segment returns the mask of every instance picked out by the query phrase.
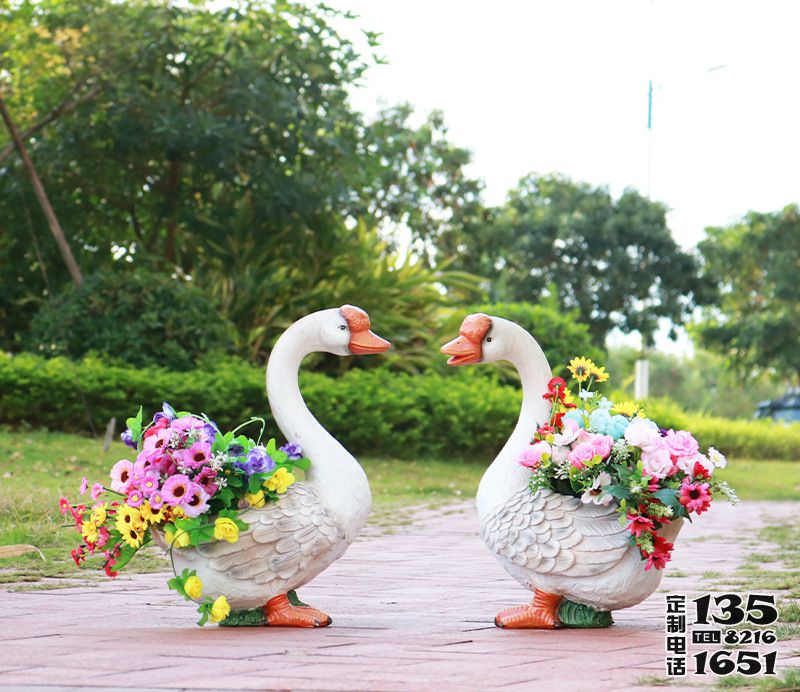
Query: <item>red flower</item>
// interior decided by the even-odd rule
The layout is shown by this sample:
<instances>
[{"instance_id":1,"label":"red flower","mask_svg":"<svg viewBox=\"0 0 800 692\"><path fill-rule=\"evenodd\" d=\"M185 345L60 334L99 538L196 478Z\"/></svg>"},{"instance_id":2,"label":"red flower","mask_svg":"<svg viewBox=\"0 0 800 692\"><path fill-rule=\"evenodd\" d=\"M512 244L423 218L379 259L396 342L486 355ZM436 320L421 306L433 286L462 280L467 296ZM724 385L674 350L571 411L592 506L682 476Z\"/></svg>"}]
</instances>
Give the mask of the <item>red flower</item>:
<instances>
[{"instance_id":1,"label":"red flower","mask_svg":"<svg viewBox=\"0 0 800 692\"><path fill-rule=\"evenodd\" d=\"M671 553L673 549L673 544L666 541L663 537L653 534L654 544L654 551L648 555L642 553L647 560L645 572L654 567L662 570L671 559Z\"/></svg>"},{"instance_id":2,"label":"red flower","mask_svg":"<svg viewBox=\"0 0 800 692\"><path fill-rule=\"evenodd\" d=\"M73 549L70 553L76 565L80 566L85 559L83 548L82 546L77 547L79 548Z\"/></svg>"},{"instance_id":3,"label":"red flower","mask_svg":"<svg viewBox=\"0 0 800 692\"><path fill-rule=\"evenodd\" d=\"M685 478L681 485L679 500L682 505L686 508L687 512L694 512L699 515L709 508L712 500L710 492L710 487L709 483L690 482L689 478Z\"/></svg>"},{"instance_id":4,"label":"red flower","mask_svg":"<svg viewBox=\"0 0 800 692\"><path fill-rule=\"evenodd\" d=\"M534 436L534 439L538 441L545 440L546 436L551 434L555 434L556 430L551 424L545 424L540 426Z\"/></svg>"},{"instance_id":5,"label":"red flower","mask_svg":"<svg viewBox=\"0 0 800 692\"><path fill-rule=\"evenodd\" d=\"M554 377L547 383L548 391L543 396L544 399L552 401L557 400L563 400L566 387L566 383L561 377Z\"/></svg>"},{"instance_id":6,"label":"red flower","mask_svg":"<svg viewBox=\"0 0 800 692\"><path fill-rule=\"evenodd\" d=\"M644 532L649 532L653 531L655 527L653 521L648 517L641 515L634 515L628 514L628 520L630 521L628 528L633 535L639 537Z\"/></svg>"},{"instance_id":7,"label":"red flower","mask_svg":"<svg viewBox=\"0 0 800 692\"><path fill-rule=\"evenodd\" d=\"M696 478L700 478L706 480L710 478L710 474L708 470L699 462L695 462L692 475Z\"/></svg>"},{"instance_id":8,"label":"red flower","mask_svg":"<svg viewBox=\"0 0 800 692\"><path fill-rule=\"evenodd\" d=\"M552 426L556 429L563 427L563 420L565 412L561 411L563 412L555 413L553 416L552 422Z\"/></svg>"}]
</instances>

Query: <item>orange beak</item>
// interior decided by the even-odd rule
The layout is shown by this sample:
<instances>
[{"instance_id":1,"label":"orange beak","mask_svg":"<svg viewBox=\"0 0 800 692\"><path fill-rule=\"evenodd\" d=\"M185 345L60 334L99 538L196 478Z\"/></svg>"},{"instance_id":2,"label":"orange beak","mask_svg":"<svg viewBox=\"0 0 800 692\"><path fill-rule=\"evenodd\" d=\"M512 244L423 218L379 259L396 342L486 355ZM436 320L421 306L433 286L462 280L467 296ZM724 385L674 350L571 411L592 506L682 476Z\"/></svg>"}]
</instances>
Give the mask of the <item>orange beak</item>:
<instances>
[{"instance_id":1,"label":"orange beak","mask_svg":"<svg viewBox=\"0 0 800 692\"><path fill-rule=\"evenodd\" d=\"M369 330L352 333L348 347L350 351L353 355L363 355L380 353L388 350L391 346L390 342L378 336Z\"/></svg>"},{"instance_id":2,"label":"orange beak","mask_svg":"<svg viewBox=\"0 0 800 692\"><path fill-rule=\"evenodd\" d=\"M451 356L446 363L453 366L478 363L482 360L482 352L480 342L476 343L465 336L461 335L441 347L441 353Z\"/></svg>"}]
</instances>

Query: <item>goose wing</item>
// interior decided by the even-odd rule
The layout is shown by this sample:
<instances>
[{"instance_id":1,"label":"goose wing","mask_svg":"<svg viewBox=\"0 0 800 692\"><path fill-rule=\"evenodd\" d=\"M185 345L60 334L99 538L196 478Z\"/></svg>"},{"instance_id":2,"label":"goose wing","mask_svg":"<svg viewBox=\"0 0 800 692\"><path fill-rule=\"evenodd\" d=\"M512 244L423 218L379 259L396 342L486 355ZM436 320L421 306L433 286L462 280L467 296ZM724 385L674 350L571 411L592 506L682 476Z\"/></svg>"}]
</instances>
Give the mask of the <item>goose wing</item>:
<instances>
[{"instance_id":1,"label":"goose wing","mask_svg":"<svg viewBox=\"0 0 800 692\"><path fill-rule=\"evenodd\" d=\"M237 542L216 541L198 546L196 551L206 559L209 567L228 576L267 585L277 579L291 582L296 575L318 572L314 568L330 564L325 558L329 553L342 550L349 543L342 523L324 507L313 487L304 483L295 483L278 502L256 509L250 509L240 513L240 518L249 524L249 528L241 532Z\"/></svg>"},{"instance_id":2,"label":"goose wing","mask_svg":"<svg viewBox=\"0 0 800 692\"><path fill-rule=\"evenodd\" d=\"M542 489L533 494L527 487L517 493L506 503L492 512L481 527L482 539L493 552L512 563L540 574L588 577L601 574L616 565L630 547L628 531L619 524L616 505L605 506L583 503L577 498Z\"/></svg>"}]
</instances>

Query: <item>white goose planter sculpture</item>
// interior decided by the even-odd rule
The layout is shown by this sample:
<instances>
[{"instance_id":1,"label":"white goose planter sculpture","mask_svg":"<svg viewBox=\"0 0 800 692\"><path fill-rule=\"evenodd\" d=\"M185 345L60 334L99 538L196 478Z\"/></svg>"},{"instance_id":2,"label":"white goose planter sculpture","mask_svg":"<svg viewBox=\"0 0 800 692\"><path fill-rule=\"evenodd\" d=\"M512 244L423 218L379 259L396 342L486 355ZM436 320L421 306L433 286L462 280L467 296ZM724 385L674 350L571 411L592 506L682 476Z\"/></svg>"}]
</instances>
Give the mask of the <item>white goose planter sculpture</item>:
<instances>
[{"instance_id":1,"label":"white goose planter sculpture","mask_svg":"<svg viewBox=\"0 0 800 692\"><path fill-rule=\"evenodd\" d=\"M238 517L250 526L235 543L219 541L172 552L177 571L194 568L204 585L204 592L214 597L225 595L232 609L258 617L242 618L239 624L266 624L270 626L318 627L329 625L332 619L323 612L300 603L291 593L318 575L342 555L364 525L371 508L371 493L366 475L356 460L314 417L305 405L298 386L298 370L304 358L314 352L325 352L340 356L380 353L388 349L391 343L371 333L368 315L360 308L346 305L339 309L329 309L310 314L291 325L275 344L267 366L266 381L268 397L273 416L286 439L299 444L312 464L305 481L293 484L278 502L244 511Z\"/></svg>"},{"instance_id":2,"label":"white goose planter sculpture","mask_svg":"<svg viewBox=\"0 0 800 692\"><path fill-rule=\"evenodd\" d=\"M660 570L645 571L638 547L629 544L629 533L619 522L615 506L584 504L577 498L545 489L532 493L528 485L530 472L516 462L516 456L531 440L540 423L548 419L551 404L542 398L552 374L549 363L535 339L521 327L506 319L474 313L463 320L459 337L441 347L442 352L450 356L448 365L461 365L509 360L519 372L523 391L523 400L519 419L513 433L482 478L477 495L477 508L484 542L507 571L521 584L535 593L531 603L502 611L495 618L496 626L506 628L557 628L562 626L603 627L611 624L610 611L635 606L655 591L662 577ZM668 541L675 541L683 520L675 520L658 532Z\"/></svg>"}]
</instances>

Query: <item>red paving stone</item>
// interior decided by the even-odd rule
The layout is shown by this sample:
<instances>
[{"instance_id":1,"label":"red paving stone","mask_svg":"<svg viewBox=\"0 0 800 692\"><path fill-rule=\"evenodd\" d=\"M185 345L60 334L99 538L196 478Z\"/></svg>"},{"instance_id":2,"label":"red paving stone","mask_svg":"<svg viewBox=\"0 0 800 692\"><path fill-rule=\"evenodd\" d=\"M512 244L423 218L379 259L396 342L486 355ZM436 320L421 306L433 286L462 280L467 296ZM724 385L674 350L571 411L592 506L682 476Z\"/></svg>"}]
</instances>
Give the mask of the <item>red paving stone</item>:
<instances>
[{"instance_id":1,"label":"red paving stone","mask_svg":"<svg viewBox=\"0 0 800 692\"><path fill-rule=\"evenodd\" d=\"M800 520L800 503L745 503L734 509L722 504L682 531L660 591L638 606L615 614L616 625L608 630L502 631L492 625L495 612L525 600L527 593L507 575L479 541L475 511L468 506L425 517L394 534L364 536L337 563L301 591L303 599L333 615L333 626L320 630L196 628L194 610L167 591L164 575L134 575L96 586L44 591L0 592L0 691L52 692L68 690L306 690L311 691L580 690L649 689L643 679L664 676L664 592L695 594L716 589L701 577L707 571L731 576L750 551L765 552L765 546L754 547L755 531L771 518ZM800 640L779 643L779 670L800 664ZM706 685L709 681L692 675L683 681L687 687Z\"/></svg>"}]
</instances>

